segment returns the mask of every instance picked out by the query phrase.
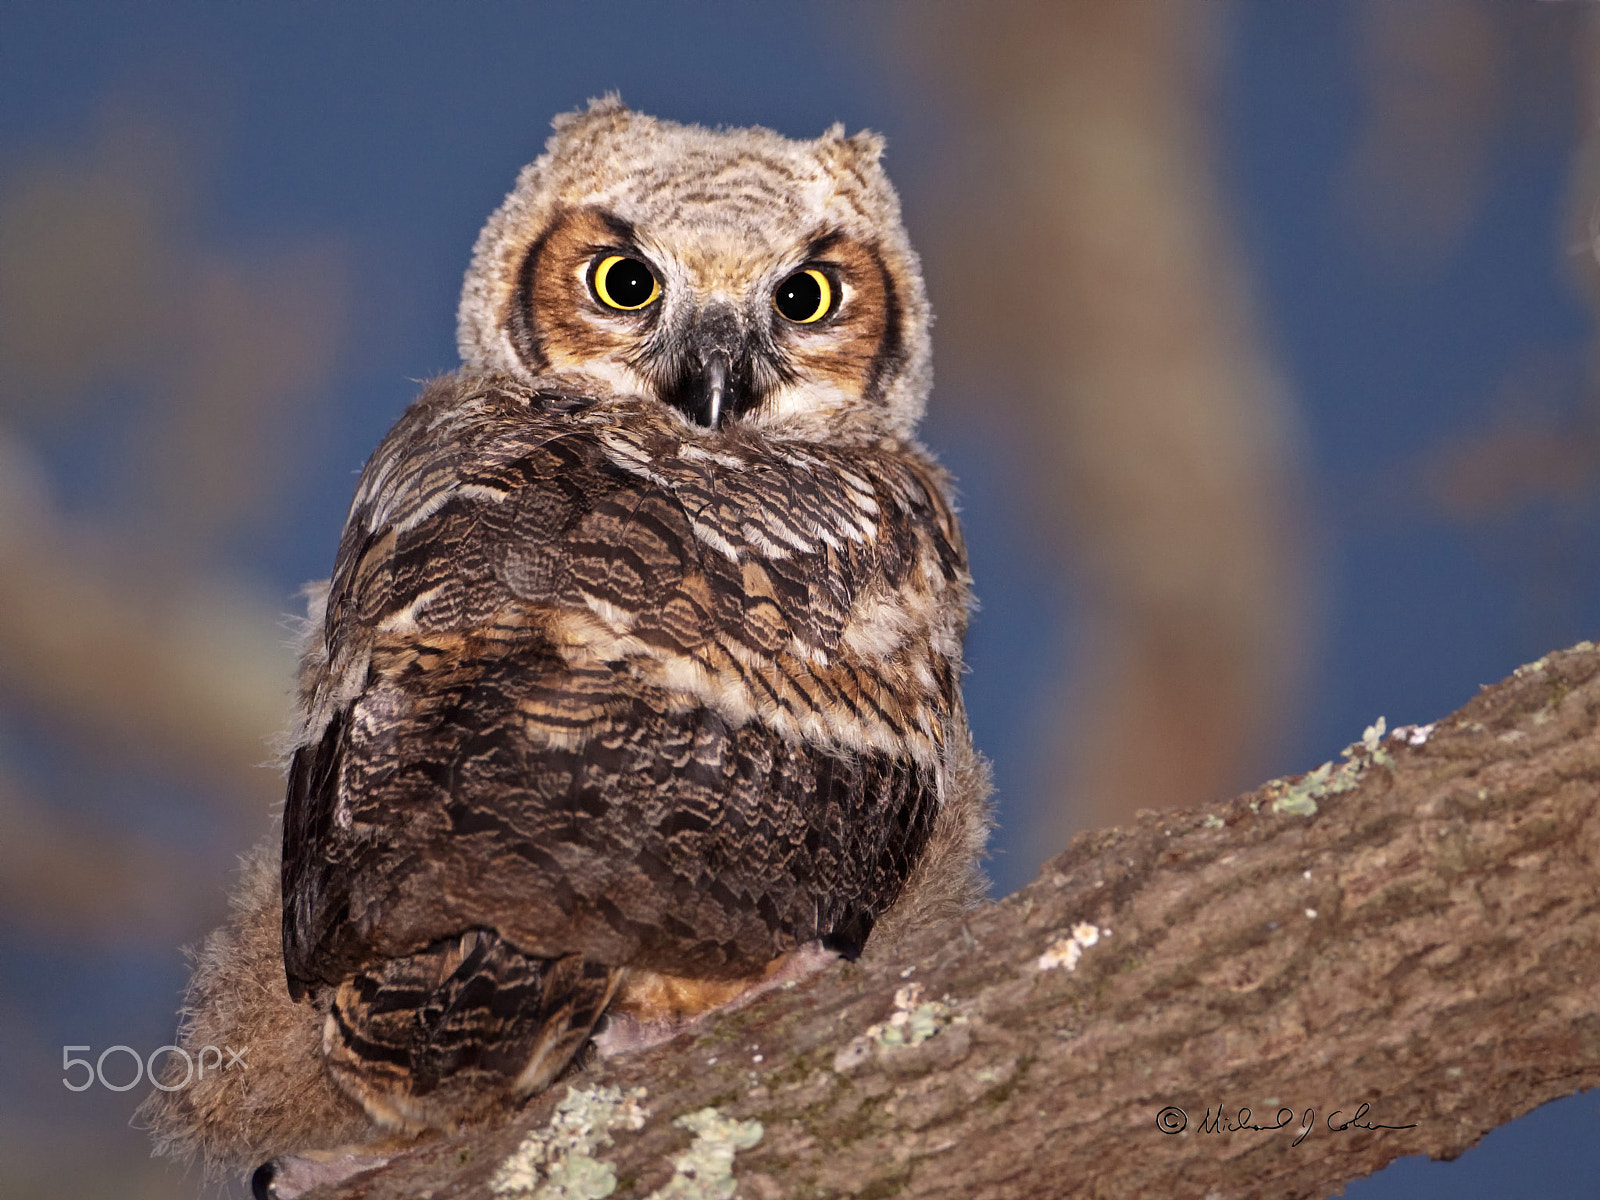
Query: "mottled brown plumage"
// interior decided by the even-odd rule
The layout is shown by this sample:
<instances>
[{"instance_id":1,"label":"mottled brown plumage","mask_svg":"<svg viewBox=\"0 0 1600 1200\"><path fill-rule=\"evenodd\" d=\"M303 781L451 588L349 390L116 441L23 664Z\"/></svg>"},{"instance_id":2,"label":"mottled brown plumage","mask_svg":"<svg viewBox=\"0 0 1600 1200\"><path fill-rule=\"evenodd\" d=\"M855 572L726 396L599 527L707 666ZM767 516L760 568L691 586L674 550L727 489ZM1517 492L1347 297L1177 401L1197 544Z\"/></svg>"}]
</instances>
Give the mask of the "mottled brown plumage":
<instances>
[{"instance_id":1,"label":"mottled brown plumage","mask_svg":"<svg viewBox=\"0 0 1600 1200\"><path fill-rule=\"evenodd\" d=\"M927 304L873 138L790 142L760 129L719 133L650 120L605 101L564 122L482 236L462 305L463 371L430 383L372 456L361 478L327 589L314 595L281 833L281 975L251 1009L228 994L259 977L263 864L254 865L239 917L196 972L187 1036L271 1036L267 1052L304 1060L307 1022L319 1028L305 1099L328 1110L328 1137L305 1137L297 1124L231 1122L223 1089L156 1098L152 1115L171 1146L234 1161L349 1143L352 1123L405 1135L483 1118L550 1084L600 1029L612 1049L642 1043L817 961L961 909L977 896L987 784L967 731L958 682L970 584L945 477L911 437L927 384ZM635 290L617 302L600 273L621 263Z\"/></svg>"}]
</instances>

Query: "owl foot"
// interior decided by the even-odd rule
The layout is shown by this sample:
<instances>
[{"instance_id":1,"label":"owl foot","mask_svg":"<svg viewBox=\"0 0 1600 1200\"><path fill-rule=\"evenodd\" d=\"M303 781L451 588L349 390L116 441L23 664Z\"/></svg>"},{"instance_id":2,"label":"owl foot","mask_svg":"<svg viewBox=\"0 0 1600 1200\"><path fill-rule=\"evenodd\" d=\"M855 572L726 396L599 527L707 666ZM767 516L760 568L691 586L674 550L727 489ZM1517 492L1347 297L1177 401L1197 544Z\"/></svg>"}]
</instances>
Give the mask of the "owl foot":
<instances>
[{"instance_id":1,"label":"owl foot","mask_svg":"<svg viewBox=\"0 0 1600 1200\"><path fill-rule=\"evenodd\" d=\"M365 1154L346 1151L310 1152L304 1155L284 1155L264 1163L255 1170L250 1179L251 1192L255 1200L294 1200L315 1188L341 1182L357 1174L383 1166L394 1154Z\"/></svg>"}]
</instances>

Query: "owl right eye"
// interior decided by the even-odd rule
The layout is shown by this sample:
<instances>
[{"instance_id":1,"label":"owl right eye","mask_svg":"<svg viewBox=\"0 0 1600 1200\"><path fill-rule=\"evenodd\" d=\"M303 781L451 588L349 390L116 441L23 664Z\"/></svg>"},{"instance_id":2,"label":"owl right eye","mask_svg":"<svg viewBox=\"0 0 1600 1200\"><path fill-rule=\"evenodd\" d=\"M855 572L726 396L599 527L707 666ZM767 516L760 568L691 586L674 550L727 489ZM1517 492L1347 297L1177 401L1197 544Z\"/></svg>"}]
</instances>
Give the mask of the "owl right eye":
<instances>
[{"instance_id":1,"label":"owl right eye","mask_svg":"<svg viewBox=\"0 0 1600 1200\"><path fill-rule=\"evenodd\" d=\"M835 290L830 280L822 271L811 268L796 272L781 283L773 295L773 303L778 312L788 320L797 324L812 324L822 319L832 310Z\"/></svg>"},{"instance_id":2,"label":"owl right eye","mask_svg":"<svg viewBox=\"0 0 1600 1200\"><path fill-rule=\"evenodd\" d=\"M637 258L615 254L597 255L590 268L589 283L592 293L599 302L610 308L622 311L635 311L645 308L661 295L660 284L648 266Z\"/></svg>"}]
</instances>

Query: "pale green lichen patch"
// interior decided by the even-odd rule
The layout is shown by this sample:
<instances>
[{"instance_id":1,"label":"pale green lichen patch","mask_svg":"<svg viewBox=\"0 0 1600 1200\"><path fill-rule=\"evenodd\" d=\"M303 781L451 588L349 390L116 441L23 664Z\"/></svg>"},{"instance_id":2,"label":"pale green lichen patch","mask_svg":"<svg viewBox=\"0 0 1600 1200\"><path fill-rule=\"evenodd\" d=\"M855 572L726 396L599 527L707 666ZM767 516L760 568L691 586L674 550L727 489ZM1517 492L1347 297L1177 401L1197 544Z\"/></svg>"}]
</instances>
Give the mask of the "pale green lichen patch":
<instances>
[{"instance_id":1,"label":"pale green lichen patch","mask_svg":"<svg viewBox=\"0 0 1600 1200\"><path fill-rule=\"evenodd\" d=\"M573 1088L561 1099L547 1127L529 1134L516 1151L499 1166L490 1186L495 1195L527 1197L531 1200L602 1200L614 1192L618 1184L613 1166L594 1157L595 1150L614 1144L609 1131L619 1127L636 1130L643 1126L647 1113L640 1103L647 1093L639 1087L625 1093L618 1087Z\"/></svg>"},{"instance_id":2,"label":"pale green lichen patch","mask_svg":"<svg viewBox=\"0 0 1600 1200\"><path fill-rule=\"evenodd\" d=\"M1386 730L1386 720L1381 716L1364 730L1361 741L1347 746L1342 753L1346 761L1337 766L1329 760L1291 785L1281 780L1273 783L1278 792L1271 804L1271 811L1281 814L1311 817L1318 812L1317 799L1349 791L1357 786L1362 771L1369 765L1392 767L1395 760L1382 745Z\"/></svg>"},{"instance_id":3,"label":"pale green lichen patch","mask_svg":"<svg viewBox=\"0 0 1600 1200\"><path fill-rule=\"evenodd\" d=\"M1355 761L1359 755L1364 754L1367 760L1382 766L1392 766L1394 761L1382 745L1386 729L1386 720L1381 715L1375 722L1364 730L1362 740L1359 744L1348 747L1343 753L1346 758Z\"/></svg>"},{"instance_id":4,"label":"pale green lichen patch","mask_svg":"<svg viewBox=\"0 0 1600 1200\"><path fill-rule=\"evenodd\" d=\"M650 1194L647 1200L732 1200L737 1191L732 1164L738 1151L751 1148L761 1141L765 1131L760 1120L739 1120L723 1116L716 1108L708 1107L677 1118L672 1124L694 1133L694 1140L685 1153L674 1158L674 1175L667 1183Z\"/></svg>"},{"instance_id":5,"label":"pale green lichen patch","mask_svg":"<svg viewBox=\"0 0 1600 1200\"><path fill-rule=\"evenodd\" d=\"M946 1001L925 1001L921 999L923 989L921 983L913 983L896 990L895 999L896 1010L885 1024L869 1028L869 1035L885 1047L914 1046L934 1036L951 1018L951 1005Z\"/></svg>"},{"instance_id":6,"label":"pale green lichen patch","mask_svg":"<svg viewBox=\"0 0 1600 1200\"><path fill-rule=\"evenodd\" d=\"M965 1021L966 1017L954 1015L954 1004L947 998L934 1001L923 1001L921 983L911 983L897 989L894 999L896 1009L886 1021L874 1024L835 1054L833 1066L836 1072L844 1073L857 1067L879 1049L892 1050L918 1045L934 1036L946 1025Z\"/></svg>"},{"instance_id":7,"label":"pale green lichen patch","mask_svg":"<svg viewBox=\"0 0 1600 1200\"><path fill-rule=\"evenodd\" d=\"M1271 811L1281 814L1310 817L1318 812L1317 798L1331 792L1343 791L1354 784L1354 773L1350 771L1351 764L1343 764L1336 773L1332 761L1326 762L1291 785L1272 801Z\"/></svg>"},{"instance_id":8,"label":"pale green lichen patch","mask_svg":"<svg viewBox=\"0 0 1600 1200\"><path fill-rule=\"evenodd\" d=\"M1208 829L1218 829L1225 828L1226 824L1225 820L1221 817L1215 814L1207 814L1202 823L1202 827Z\"/></svg>"}]
</instances>

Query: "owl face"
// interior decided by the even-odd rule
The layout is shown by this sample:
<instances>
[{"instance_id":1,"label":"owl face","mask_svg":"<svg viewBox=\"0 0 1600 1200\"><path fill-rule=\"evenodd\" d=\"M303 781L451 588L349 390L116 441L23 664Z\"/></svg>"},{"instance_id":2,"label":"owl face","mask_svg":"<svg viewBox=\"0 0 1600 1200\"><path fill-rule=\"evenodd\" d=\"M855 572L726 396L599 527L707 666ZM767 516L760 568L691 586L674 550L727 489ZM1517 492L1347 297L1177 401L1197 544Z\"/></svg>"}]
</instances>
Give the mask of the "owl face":
<instances>
[{"instance_id":1,"label":"owl face","mask_svg":"<svg viewBox=\"0 0 1600 1200\"><path fill-rule=\"evenodd\" d=\"M588 375L618 394L651 396L678 414L692 433L710 433L742 421L780 430L911 432L927 390L927 308L917 264L900 222L897 199L877 163L882 144L868 134L846 139L838 129L813 142L791 141L763 129L712 131L636 115L609 100L560 121L546 155L524 171L515 190L482 233L463 297L459 340L468 366L530 378L549 373Z\"/></svg>"},{"instance_id":2,"label":"owl face","mask_svg":"<svg viewBox=\"0 0 1600 1200\"><path fill-rule=\"evenodd\" d=\"M712 429L751 413L766 416L847 410L882 391L883 375L897 363L891 310L894 284L873 246L827 228L777 246L769 244L714 207L692 226L669 222L636 224L595 205L561 210L529 252L508 315L510 336L521 360L530 370L585 373L602 379L619 393L656 396L699 428Z\"/></svg>"}]
</instances>

